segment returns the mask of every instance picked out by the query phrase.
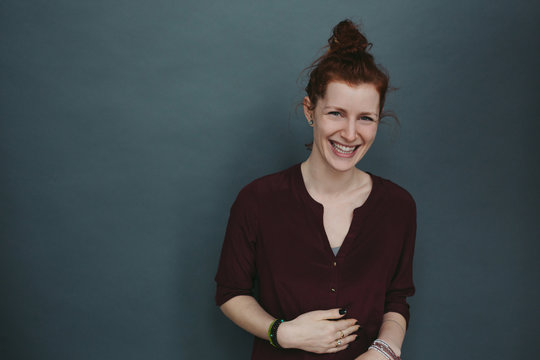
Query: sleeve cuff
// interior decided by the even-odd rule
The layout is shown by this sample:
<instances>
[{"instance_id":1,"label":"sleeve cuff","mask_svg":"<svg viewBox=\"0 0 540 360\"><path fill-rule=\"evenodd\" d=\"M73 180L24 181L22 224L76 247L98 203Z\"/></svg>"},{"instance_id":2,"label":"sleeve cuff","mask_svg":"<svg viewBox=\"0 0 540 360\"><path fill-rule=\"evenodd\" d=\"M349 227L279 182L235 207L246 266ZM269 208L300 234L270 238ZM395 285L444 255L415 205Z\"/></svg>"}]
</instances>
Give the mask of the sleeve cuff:
<instances>
[{"instance_id":1,"label":"sleeve cuff","mask_svg":"<svg viewBox=\"0 0 540 360\"><path fill-rule=\"evenodd\" d=\"M248 289L238 289L226 287L218 284L215 299L216 305L219 306L223 305L226 302L236 296L243 295L253 296L252 291Z\"/></svg>"}]
</instances>

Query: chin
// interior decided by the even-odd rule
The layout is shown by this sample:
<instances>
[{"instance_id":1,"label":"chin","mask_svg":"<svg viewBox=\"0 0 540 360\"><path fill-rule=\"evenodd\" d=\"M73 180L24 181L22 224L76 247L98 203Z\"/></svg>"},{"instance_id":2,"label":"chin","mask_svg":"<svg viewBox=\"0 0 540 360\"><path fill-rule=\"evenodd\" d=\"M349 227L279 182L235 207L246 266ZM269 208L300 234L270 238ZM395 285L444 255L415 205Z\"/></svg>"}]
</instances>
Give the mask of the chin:
<instances>
[{"instance_id":1,"label":"chin","mask_svg":"<svg viewBox=\"0 0 540 360\"><path fill-rule=\"evenodd\" d=\"M360 159L357 160L353 158L350 158L346 159L333 159L329 161L327 161L327 165L335 171L342 172L346 172L355 169L357 164L360 160Z\"/></svg>"}]
</instances>

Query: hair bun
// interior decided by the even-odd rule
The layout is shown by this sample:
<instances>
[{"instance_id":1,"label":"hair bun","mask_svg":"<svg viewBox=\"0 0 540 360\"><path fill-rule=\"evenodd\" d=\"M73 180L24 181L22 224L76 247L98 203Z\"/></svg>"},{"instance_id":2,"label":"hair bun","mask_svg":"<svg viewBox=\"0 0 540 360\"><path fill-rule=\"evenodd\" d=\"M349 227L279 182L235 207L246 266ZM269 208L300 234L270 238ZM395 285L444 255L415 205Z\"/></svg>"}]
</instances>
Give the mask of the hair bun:
<instances>
[{"instance_id":1,"label":"hair bun","mask_svg":"<svg viewBox=\"0 0 540 360\"><path fill-rule=\"evenodd\" d=\"M329 49L330 52L348 53L353 53L364 52L369 49L372 45L363 34L359 31L359 27L350 20L348 19L340 22L334 27L332 36L328 39Z\"/></svg>"}]
</instances>

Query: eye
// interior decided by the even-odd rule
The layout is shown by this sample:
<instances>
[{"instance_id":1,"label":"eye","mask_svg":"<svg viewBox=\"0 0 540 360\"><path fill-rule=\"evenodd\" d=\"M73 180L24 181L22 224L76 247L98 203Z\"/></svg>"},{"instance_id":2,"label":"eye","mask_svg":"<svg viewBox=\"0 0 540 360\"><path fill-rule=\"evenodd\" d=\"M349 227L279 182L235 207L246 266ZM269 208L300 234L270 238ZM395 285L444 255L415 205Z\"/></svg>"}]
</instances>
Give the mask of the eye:
<instances>
[{"instance_id":1,"label":"eye","mask_svg":"<svg viewBox=\"0 0 540 360\"><path fill-rule=\"evenodd\" d=\"M327 114L331 115L336 116L342 116L342 114L338 111L331 111Z\"/></svg>"},{"instance_id":2,"label":"eye","mask_svg":"<svg viewBox=\"0 0 540 360\"><path fill-rule=\"evenodd\" d=\"M364 121L368 121L372 122L375 121L372 117L366 116L362 116L360 119Z\"/></svg>"}]
</instances>

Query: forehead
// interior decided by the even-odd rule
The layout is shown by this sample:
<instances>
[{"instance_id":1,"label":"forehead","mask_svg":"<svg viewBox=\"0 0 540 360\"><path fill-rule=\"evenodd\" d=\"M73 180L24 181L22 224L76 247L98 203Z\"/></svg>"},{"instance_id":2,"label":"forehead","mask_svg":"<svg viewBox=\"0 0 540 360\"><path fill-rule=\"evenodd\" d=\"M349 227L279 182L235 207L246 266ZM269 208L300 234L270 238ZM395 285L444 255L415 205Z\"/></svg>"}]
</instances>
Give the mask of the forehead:
<instances>
[{"instance_id":1,"label":"forehead","mask_svg":"<svg viewBox=\"0 0 540 360\"><path fill-rule=\"evenodd\" d=\"M364 83L356 85L352 85L342 82L333 81L328 84L324 98L321 101L321 105L325 106L338 107L352 111L367 111L375 113L378 113L379 98L379 94L374 84Z\"/></svg>"}]
</instances>

